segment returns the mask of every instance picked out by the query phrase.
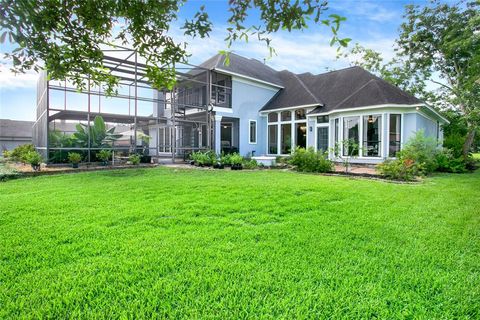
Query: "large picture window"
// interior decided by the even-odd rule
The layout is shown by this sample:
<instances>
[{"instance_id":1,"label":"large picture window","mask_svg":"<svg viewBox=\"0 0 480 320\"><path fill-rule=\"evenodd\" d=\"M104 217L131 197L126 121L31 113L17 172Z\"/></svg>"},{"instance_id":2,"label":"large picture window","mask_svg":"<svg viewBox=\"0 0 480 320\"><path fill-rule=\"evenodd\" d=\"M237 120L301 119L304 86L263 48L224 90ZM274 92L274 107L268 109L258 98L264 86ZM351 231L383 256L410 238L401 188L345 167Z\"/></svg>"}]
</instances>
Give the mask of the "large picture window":
<instances>
[{"instance_id":1,"label":"large picture window","mask_svg":"<svg viewBox=\"0 0 480 320\"><path fill-rule=\"evenodd\" d=\"M329 128L327 127L317 127L317 150L320 151L324 152L328 150L328 134Z\"/></svg>"},{"instance_id":2,"label":"large picture window","mask_svg":"<svg viewBox=\"0 0 480 320\"><path fill-rule=\"evenodd\" d=\"M389 157L396 157L397 152L400 151L401 147L401 115L399 114L390 114L389 119Z\"/></svg>"},{"instance_id":3,"label":"large picture window","mask_svg":"<svg viewBox=\"0 0 480 320\"><path fill-rule=\"evenodd\" d=\"M359 117L344 117L343 120L343 136L344 140L343 153L344 156L359 156L359 150L358 146L359 142ZM348 142L344 141L348 139Z\"/></svg>"},{"instance_id":4,"label":"large picture window","mask_svg":"<svg viewBox=\"0 0 480 320\"><path fill-rule=\"evenodd\" d=\"M268 153L271 154L277 154L278 152L278 139L277 141L278 135L278 127L275 123L275 125L268 125Z\"/></svg>"},{"instance_id":5,"label":"large picture window","mask_svg":"<svg viewBox=\"0 0 480 320\"><path fill-rule=\"evenodd\" d=\"M287 154L291 153L291 147L292 143L291 134L291 126L290 122L285 124L281 124L281 154Z\"/></svg>"},{"instance_id":6,"label":"large picture window","mask_svg":"<svg viewBox=\"0 0 480 320\"><path fill-rule=\"evenodd\" d=\"M381 115L369 115L363 117L363 148L362 150L363 156L374 157L381 157L381 122L382 118Z\"/></svg>"}]
</instances>

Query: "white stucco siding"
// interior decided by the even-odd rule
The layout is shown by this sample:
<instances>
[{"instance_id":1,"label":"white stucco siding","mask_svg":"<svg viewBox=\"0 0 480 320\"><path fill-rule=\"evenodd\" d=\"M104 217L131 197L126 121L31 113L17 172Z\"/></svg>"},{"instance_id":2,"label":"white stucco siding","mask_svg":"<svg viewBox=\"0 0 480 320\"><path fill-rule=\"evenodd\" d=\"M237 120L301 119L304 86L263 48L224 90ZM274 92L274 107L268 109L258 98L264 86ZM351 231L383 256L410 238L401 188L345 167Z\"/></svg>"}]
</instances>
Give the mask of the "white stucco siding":
<instances>
[{"instance_id":1,"label":"white stucco siding","mask_svg":"<svg viewBox=\"0 0 480 320\"><path fill-rule=\"evenodd\" d=\"M262 84L232 76L232 106L231 110L226 110L216 111L217 116L239 118L239 154L246 155L253 152L257 155L261 155L266 153L267 133L267 125L265 116L261 116L259 112L262 107L277 93L279 89ZM256 144L249 144L249 120L257 120L257 140Z\"/></svg>"}]
</instances>

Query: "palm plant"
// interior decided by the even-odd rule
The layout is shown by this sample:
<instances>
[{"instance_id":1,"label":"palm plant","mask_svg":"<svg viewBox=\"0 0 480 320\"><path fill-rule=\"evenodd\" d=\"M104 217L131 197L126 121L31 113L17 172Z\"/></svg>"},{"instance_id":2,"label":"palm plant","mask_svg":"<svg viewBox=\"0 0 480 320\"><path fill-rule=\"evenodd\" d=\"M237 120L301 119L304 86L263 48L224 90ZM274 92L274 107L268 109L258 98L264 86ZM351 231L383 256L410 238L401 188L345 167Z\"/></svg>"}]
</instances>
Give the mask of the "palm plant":
<instances>
[{"instance_id":1,"label":"palm plant","mask_svg":"<svg viewBox=\"0 0 480 320\"><path fill-rule=\"evenodd\" d=\"M89 128L87 125L81 123L76 125L76 131L73 135L77 144L82 147L87 147L89 139L90 137L90 148L103 148L111 146L111 144L122 136L121 134L115 134L115 127L108 129L107 128L103 119L101 116L95 116L93 123Z\"/></svg>"}]
</instances>

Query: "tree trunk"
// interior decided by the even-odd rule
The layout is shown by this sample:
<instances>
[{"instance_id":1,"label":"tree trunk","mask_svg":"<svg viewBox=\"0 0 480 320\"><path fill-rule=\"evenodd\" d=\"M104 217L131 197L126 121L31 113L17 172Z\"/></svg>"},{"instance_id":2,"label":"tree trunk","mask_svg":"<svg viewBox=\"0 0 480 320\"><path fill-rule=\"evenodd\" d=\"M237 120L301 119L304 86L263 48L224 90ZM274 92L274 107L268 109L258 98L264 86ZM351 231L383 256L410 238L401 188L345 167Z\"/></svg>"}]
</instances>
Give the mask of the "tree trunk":
<instances>
[{"instance_id":1,"label":"tree trunk","mask_svg":"<svg viewBox=\"0 0 480 320\"><path fill-rule=\"evenodd\" d=\"M473 141L474 141L476 128L473 125L469 124L468 127L468 132L463 147L463 156L465 160L468 158L471 148Z\"/></svg>"}]
</instances>

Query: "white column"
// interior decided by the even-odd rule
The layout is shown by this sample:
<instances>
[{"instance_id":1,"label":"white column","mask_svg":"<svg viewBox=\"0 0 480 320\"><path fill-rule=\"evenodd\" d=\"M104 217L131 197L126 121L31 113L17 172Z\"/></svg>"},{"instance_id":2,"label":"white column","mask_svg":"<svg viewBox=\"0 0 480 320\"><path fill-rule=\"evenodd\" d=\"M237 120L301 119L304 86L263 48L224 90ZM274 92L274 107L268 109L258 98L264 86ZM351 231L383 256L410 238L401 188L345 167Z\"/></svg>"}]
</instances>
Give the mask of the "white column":
<instances>
[{"instance_id":1,"label":"white column","mask_svg":"<svg viewBox=\"0 0 480 320\"><path fill-rule=\"evenodd\" d=\"M217 154L221 153L221 122L222 116L215 115L215 124L214 139L214 143L215 151Z\"/></svg>"}]
</instances>

